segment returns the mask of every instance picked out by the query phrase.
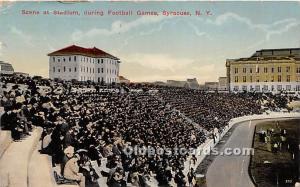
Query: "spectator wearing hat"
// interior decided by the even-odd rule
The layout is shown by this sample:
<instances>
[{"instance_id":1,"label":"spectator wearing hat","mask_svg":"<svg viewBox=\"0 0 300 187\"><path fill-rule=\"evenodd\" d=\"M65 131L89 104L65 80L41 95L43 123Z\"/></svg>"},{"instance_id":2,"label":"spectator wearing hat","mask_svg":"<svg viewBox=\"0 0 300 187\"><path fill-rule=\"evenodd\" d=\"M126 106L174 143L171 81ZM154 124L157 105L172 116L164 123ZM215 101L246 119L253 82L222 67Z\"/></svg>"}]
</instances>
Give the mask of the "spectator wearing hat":
<instances>
[{"instance_id":1,"label":"spectator wearing hat","mask_svg":"<svg viewBox=\"0 0 300 187\"><path fill-rule=\"evenodd\" d=\"M64 168L66 164L74 155L74 147L70 146L68 146L64 151L64 155L62 160L61 163L61 172L63 175Z\"/></svg>"},{"instance_id":2,"label":"spectator wearing hat","mask_svg":"<svg viewBox=\"0 0 300 187\"><path fill-rule=\"evenodd\" d=\"M80 157L78 154L75 154L74 157L67 161L67 162L64 168L63 175L66 179L70 180L74 180L78 182L80 186L81 187L85 187L85 178L82 173L79 173L79 167L77 162L79 161Z\"/></svg>"}]
</instances>

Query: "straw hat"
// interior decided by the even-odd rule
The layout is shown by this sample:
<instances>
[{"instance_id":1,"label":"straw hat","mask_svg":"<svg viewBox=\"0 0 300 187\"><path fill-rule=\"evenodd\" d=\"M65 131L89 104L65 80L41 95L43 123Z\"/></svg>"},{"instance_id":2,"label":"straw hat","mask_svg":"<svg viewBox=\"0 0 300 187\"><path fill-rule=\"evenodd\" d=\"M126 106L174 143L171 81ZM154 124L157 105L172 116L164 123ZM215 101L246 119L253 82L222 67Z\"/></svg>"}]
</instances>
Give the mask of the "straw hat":
<instances>
[{"instance_id":1,"label":"straw hat","mask_svg":"<svg viewBox=\"0 0 300 187\"><path fill-rule=\"evenodd\" d=\"M70 146L68 146L64 151L65 155L70 158L71 157L73 156L75 151L74 152L74 147Z\"/></svg>"}]
</instances>

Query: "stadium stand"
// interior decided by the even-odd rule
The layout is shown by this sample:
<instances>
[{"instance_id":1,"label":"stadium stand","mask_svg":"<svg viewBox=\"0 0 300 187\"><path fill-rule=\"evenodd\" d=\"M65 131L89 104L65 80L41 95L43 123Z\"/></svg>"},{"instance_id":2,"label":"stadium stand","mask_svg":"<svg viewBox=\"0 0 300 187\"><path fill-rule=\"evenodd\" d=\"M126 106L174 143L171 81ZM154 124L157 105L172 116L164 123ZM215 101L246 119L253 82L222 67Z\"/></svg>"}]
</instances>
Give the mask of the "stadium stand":
<instances>
[{"instance_id":1,"label":"stadium stand","mask_svg":"<svg viewBox=\"0 0 300 187\"><path fill-rule=\"evenodd\" d=\"M28 136L35 127L42 127L41 143L39 152L47 157L39 157L37 151L34 151L29 167L31 171L35 170L34 164L35 158L44 164L42 171L51 173L51 181L47 175L45 180L52 184L54 179L59 183L60 179L65 180L75 181L81 186L89 186L96 187L104 183L110 186L125 186L129 184L133 186L146 186L176 184L182 186L186 184L185 166L190 156L188 152L175 155L176 149L195 149L202 145L206 140L214 137L213 133L216 128L220 132L228 125L229 119L250 114L259 114L266 110L261 107L262 103L270 110L276 110L286 106L288 97L254 93L227 94L213 93L207 93L196 90L181 88L171 88L147 85L99 85L89 82L85 83L75 82L54 81L37 77L27 77L1 76L2 85L1 104L5 111L1 120L2 129L10 130L14 141L22 141L13 143L22 143L32 139L33 135ZM156 154L144 155L139 152L127 154L129 149L148 150L153 150ZM37 181L38 173L33 172L28 176L31 182ZM162 154L157 153L162 149L167 151ZM52 165L52 169L47 168L46 165ZM37 135L34 130L32 134ZM48 154L51 159L49 163Z\"/></svg>"},{"instance_id":2,"label":"stadium stand","mask_svg":"<svg viewBox=\"0 0 300 187\"><path fill-rule=\"evenodd\" d=\"M9 146L12 142L13 141L11 137L11 132L9 131L4 131L0 130L0 159L4 153Z\"/></svg>"},{"instance_id":3,"label":"stadium stand","mask_svg":"<svg viewBox=\"0 0 300 187\"><path fill-rule=\"evenodd\" d=\"M39 127L34 129L29 137L20 142L15 142L11 143L7 149L5 151L0 160L0 186L10 186L14 187L23 186L27 186L28 166L29 160L36 144L37 143L42 131L43 130Z\"/></svg>"},{"instance_id":4,"label":"stadium stand","mask_svg":"<svg viewBox=\"0 0 300 187\"><path fill-rule=\"evenodd\" d=\"M51 157L48 155L44 154L40 154L39 149L40 151L41 145L41 141L39 141L39 142L35 148L29 162L28 171L28 186L33 187L40 187L42 183L42 187L53 187L57 186L62 187L78 187L77 183L75 182L70 183L69 181L67 182L63 182L60 180L56 180L56 176L55 173L57 173L51 166Z\"/></svg>"}]
</instances>

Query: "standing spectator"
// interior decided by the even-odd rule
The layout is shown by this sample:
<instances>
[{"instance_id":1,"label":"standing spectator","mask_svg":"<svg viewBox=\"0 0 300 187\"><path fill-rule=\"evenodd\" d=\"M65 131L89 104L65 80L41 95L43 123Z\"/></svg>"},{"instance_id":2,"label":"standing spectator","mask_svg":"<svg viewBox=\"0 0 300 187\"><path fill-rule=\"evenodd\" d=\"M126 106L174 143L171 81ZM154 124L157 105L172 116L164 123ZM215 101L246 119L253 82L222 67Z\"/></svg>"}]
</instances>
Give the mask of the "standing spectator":
<instances>
[{"instance_id":1,"label":"standing spectator","mask_svg":"<svg viewBox=\"0 0 300 187\"><path fill-rule=\"evenodd\" d=\"M180 170L176 172L175 177L174 179L176 184L177 184L177 187L185 187L186 183L184 174L183 174L182 170Z\"/></svg>"},{"instance_id":2,"label":"standing spectator","mask_svg":"<svg viewBox=\"0 0 300 187\"><path fill-rule=\"evenodd\" d=\"M188 180L189 184L189 187L193 187L195 182L195 175L194 170L195 169L191 168L187 175Z\"/></svg>"}]
</instances>

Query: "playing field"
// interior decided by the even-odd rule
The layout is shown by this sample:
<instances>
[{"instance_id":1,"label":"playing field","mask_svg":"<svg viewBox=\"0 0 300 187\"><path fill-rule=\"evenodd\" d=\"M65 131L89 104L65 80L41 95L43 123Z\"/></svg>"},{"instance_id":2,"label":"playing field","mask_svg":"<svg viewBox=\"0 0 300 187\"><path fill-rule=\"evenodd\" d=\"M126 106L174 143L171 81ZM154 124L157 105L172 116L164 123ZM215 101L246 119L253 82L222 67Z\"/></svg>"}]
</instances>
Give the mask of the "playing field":
<instances>
[{"instance_id":1,"label":"playing field","mask_svg":"<svg viewBox=\"0 0 300 187\"><path fill-rule=\"evenodd\" d=\"M264 122L256 126L254 139L253 144L254 150L255 148L254 154L251 159L250 169L250 173L255 183L259 186L267 187L276 186L294 186L295 182L299 181L299 149L300 125L300 120L291 120L287 121L276 121ZM260 135L260 133L265 131L266 135ZM287 131L284 134L284 128Z\"/></svg>"}]
</instances>

